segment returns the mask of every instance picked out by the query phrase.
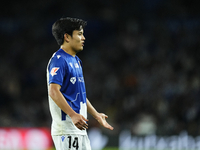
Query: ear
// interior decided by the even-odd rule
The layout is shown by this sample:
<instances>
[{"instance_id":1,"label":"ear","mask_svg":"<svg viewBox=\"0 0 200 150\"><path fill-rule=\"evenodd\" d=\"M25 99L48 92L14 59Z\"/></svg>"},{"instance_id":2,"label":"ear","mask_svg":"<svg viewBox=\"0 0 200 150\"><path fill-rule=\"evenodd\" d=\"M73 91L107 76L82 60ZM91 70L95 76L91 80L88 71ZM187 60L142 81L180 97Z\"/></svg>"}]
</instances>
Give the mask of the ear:
<instances>
[{"instance_id":1,"label":"ear","mask_svg":"<svg viewBox=\"0 0 200 150\"><path fill-rule=\"evenodd\" d=\"M68 43L70 40L70 35L66 33L64 35L64 40Z\"/></svg>"}]
</instances>

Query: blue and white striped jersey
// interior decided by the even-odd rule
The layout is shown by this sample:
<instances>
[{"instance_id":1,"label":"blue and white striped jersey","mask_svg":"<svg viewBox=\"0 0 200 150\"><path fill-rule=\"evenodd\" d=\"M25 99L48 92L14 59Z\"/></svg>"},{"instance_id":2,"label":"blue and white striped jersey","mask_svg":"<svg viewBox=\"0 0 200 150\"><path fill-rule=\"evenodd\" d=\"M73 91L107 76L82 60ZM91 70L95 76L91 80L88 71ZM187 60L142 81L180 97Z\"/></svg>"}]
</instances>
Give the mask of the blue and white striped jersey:
<instances>
[{"instance_id":1,"label":"blue and white striped jersey","mask_svg":"<svg viewBox=\"0 0 200 150\"><path fill-rule=\"evenodd\" d=\"M74 111L82 115L87 119L86 92L84 80L82 69L82 64L80 59L76 56L74 57L70 55L60 48L58 51L54 53L54 54L50 60L47 67L47 81L48 85L52 83L55 83L61 85L61 89L60 90L63 95L68 103ZM73 134L78 134L85 135L87 131L83 130L79 130L73 123L70 117L61 110L55 103L49 95L49 100L50 110L52 118L52 135Z\"/></svg>"}]
</instances>

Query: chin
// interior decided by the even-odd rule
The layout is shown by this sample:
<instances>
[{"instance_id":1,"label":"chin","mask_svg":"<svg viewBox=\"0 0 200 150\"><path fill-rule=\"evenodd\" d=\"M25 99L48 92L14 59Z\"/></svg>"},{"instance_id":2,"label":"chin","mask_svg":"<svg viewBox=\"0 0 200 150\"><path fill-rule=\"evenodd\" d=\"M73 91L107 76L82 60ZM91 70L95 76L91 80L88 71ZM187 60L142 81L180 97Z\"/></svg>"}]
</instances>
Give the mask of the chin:
<instances>
[{"instance_id":1,"label":"chin","mask_svg":"<svg viewBox=\"0 0 200 150\"><path fill-rule=\"evenodd\" d=\"M80 49L75 52L78 53L84 50L82 49Z\"/></svg>"},{"instance_id":2,"label":"chin","mask_svg":"<svg viewBox=\"0 0 200 150\"><path fill-rule=\"evenodd\" d=\"M83 51L83 47L81 48L80 49L79 51Z\"/></svg>"}]
</instances>

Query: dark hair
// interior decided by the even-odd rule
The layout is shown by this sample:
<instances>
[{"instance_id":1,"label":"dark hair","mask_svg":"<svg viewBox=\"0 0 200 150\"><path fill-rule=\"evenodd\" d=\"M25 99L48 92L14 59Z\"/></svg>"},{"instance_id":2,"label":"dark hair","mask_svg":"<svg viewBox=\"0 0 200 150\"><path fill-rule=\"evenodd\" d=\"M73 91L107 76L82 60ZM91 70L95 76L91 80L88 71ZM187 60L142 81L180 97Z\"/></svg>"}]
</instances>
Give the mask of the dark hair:
<instances>
[{"instance_id":1,"label":"dark hair","mask_svg":"<svg viewBox=\"0 0 200 150\"><path fill-rule=\"evenodd\" d=\"M80 30L84 28L87 24L87 22L81 19L67 17L65 18L61 18L54 23L52 27L52 33L58 44L58 45L62 45L64 41L64 34L68 33L71 37L74 30Z\"/></svg>"}]
</instances>

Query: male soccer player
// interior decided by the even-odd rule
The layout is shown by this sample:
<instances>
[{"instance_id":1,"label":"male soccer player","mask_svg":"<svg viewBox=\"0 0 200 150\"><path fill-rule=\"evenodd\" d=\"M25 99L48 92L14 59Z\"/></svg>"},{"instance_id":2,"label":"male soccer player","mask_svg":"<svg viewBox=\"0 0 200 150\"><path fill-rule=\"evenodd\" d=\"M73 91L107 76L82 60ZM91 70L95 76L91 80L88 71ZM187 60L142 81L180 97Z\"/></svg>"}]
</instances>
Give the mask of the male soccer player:
<instances>
[{"instance_id":1,"label":"male soccer player","mask_svg":"<svg viewBox=\"0 0 200 150\"><path fill-rule=\"evenodd\" d=\"M48 87L49 103L52 120L51 132L54 143L57 150L91 150L90 143L86 131L88 129L87 118L87 112L91 114L101 125L113 131L113 127L107 123L106 118L109 117L102 113L97 112L89 101L86 96L86 92L82 69L82 63L76 54L83 50L85 38L83 34L87 22L81 19L66 17L68 18L62 18L58 20L53 24L52 29L52 33L60 47L60 49L54 53L48 64L47 69L47 79Z\"/></svg>"}]
</instances>

